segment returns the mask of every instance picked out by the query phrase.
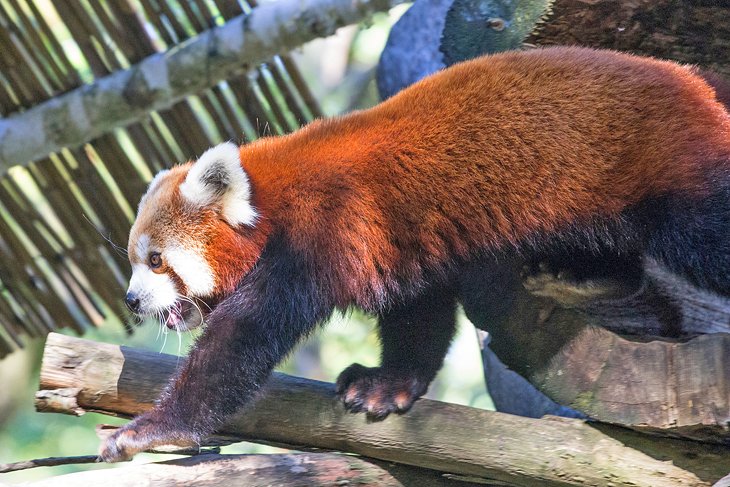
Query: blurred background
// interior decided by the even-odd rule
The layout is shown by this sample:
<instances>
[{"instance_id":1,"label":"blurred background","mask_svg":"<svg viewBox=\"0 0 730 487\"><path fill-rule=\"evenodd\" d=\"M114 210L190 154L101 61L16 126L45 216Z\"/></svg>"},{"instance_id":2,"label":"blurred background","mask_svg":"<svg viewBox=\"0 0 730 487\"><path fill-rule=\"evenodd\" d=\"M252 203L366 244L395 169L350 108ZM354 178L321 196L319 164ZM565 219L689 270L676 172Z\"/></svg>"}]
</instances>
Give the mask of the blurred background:
<instances>
[{"instance_id":1,"label":"blurred background","mask_svg":"<svg viewBox=\"0 0 730 487\"><path fill-rule=\"evenodd\" d=\"M94 429L97 423L120 423L124 421L91 413L78 417L34 413L33 396L37 388L43 339L24 340L25 348L11 353L0 361L0 463L52 456L95 454L98 444ZM374 80L374 70L392 25L409 7L403 4L387 14L376 15L370 23L342 28L333 36L311 42L292 53L292 57L324 115L334 115L374 105L379 100ZM341 370L354 361L370 366L378 363L379 348L372 319L356 311L343 316L334 316L322 331L303 345L278 369L286 373L332 382ZM427 397L491 410L492 404L485 387L475 330L461 313L459 331L442 371L431 386ZM184 356L196 334L172 332L152 321L141 323L130 336L115 312L100 313L94 325L84 327L86 338ZM51 1L35 0L35 4L58 41L63 52L83 81L88 82L96 76L92 67ZM10 178L52 226L63 208L51 208L36 180L26 169L11 170ZM3 475L2 482L15 483L85 469L111 467L82 465L40 468ZM242 443L223 448L224 452L255 452L278 451L269 447ZM28 6L23 2L0 0L3 13L11 17L17 13L13 8ZM180 2L169 1L168 8L180 9L178 19L183 25L188 21ZM0 204L0 216L12 223L15 218L6 206ZM159 460L161 456L137 455L135 462ZM270 126L248 128L262 134L271 131ZM93 220L93 215L73 215L82 226L85 218ZM149 181L152 171L142 169L142 178ZM130 270L120 264L119 271L126 275ZM126 241L113 241L117 246L126 247ZM63 236L63 225L56 225L58 233ZM124 146L124 134L115 134ZM61 333L78 334L66 327ZM125 217L132 219L132 213L128 208ZM193 108L200 101L191 100Z\"/></svg>"}]
</instances>

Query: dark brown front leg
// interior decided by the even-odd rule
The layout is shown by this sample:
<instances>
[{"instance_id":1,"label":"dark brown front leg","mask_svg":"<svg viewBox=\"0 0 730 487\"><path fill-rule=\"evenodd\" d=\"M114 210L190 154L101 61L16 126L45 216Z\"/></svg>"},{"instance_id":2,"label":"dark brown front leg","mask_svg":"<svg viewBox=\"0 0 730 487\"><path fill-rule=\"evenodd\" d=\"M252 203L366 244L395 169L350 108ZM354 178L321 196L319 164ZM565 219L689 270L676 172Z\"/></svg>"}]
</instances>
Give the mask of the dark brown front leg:
<instances>
[{"instance_id":1,"label":"dark brown front leg","mask_svg":"<svg viewBox=\"0 0 730 487\"><path fill-rule=\"evenodd\" d=\"M137 418L106 440L99 451L104 461L118 461L129 458L138 452L162 445L171 444L186 447L196 445L222 425L226 418L253 399L274 368L291 350L297 342L332 312L333 307L323 291L309 279L308 266L302 263L283 246L268 248L266 256L235 292L223 300L208 317L206 327L179 373L170 383L153 410Z\"/></svg>"}]
</instances>

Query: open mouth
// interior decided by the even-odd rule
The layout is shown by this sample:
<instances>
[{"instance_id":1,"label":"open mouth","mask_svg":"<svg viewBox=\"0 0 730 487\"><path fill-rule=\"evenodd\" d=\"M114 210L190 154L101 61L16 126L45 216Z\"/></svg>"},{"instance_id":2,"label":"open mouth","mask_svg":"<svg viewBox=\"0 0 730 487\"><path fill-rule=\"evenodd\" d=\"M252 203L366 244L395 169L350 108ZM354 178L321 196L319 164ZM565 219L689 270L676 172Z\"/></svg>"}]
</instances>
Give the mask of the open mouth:
<instances>
[{"instance_id":1,"label":"open mouth","mask_svg":"<svg viewBox=\"0 0 730 487\"><path fill-rule=\"evenodd\" d=\"M183 307L181 302L177 301L174 305L167 310L168 312L164 324L169 329L174 330L182 328L185 323L185 320L183 312Z\"/></svg>"},{"instance_id":2,"label":"open mouth","mask_svg":"<svg viewBox=\"0 0 730 487\"><path fill-rule=\"evenodd\" d=\"M204 323L205 317L212 309L208 304L203 301L194 304L190 301L178 300L170 307L166 311L164 318L164 325L171 330L178 330L182 331L196 328Z\"/></svg>"}]
</instances>

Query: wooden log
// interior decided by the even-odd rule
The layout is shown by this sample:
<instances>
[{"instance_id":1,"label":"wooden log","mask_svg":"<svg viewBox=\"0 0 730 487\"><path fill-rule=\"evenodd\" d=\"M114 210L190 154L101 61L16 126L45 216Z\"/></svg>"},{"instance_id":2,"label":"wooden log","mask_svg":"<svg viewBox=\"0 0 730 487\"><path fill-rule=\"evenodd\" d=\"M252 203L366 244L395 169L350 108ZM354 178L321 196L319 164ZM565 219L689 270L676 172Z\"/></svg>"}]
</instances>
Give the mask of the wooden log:
<instances>
[{"instance_id":1,"label":"wooden log","mask_svg":"<svg viewBox=\"0 0 730 487\"><path fill-rule=\"evenodd\" d=\"M390 417L381 422L368 422L365 416L348 414L334 396L333 385L275 374L253 406L233 417L219 433L232 437L303 449L319 448L351 452L373 458L521 486L663 486L708 485L730 471L730 450L719 463L713 456L714 472L699 475L625 446L582 421L559 418L536 420L428 400L420 400L408 414ZM54 334L49 334L41 372L40 388L44 396L57 389L79 391L70 413L77 414L79 409L129 416L149 408L177 364L178 358Z\"/></svg>"},{"instance_id":2,"label":"wooden log","mask_svg":"<svg viewBox=\"0 0 730 487\"><path fill-rule=\"evenodd\" d=\"M341 486L345 485L399 487L413 485L428 487L469 487L478 485L472 482L446 478L437 472L390 464L380 465L358 457L327 453L301 453L295 454L239 455L206 454L157 463L124 466L120 469L106 469L80 472L58 476L27 484L34 487L74 487L88 485L104 485L108 487L136 487L142 485L154 485L158 487L185 485L194 485L198 487L229 485L245 485L249 487L300 486Z\"/></svg>"},{"instance_id":3,"label":"wooden log","mask_svg":"<svg viewBox=\"0 0 730 487\"><path fill-rule=\"evenodd\" d=\"M98 463L98 455L82 455L80 456L50 457L0 464L0 473L7 473L20 471L34 468L67 465L85 464Z\"/></svg>"},{"instance_id":4,"label":"wooden log","mask_svg":"<svg viewBox=\"0 0 730 487\"><path fill-rule=\"evenodd\" d=\"M668 435L730 445L730 334L719 331L730 331L730 306L726 300L697 289L653 264L647 263L647 283L636 289L616 283L566 282L548 273L522 278L518 263L498 277L504 307L497 317L486 299L477 298L495 279L476 267L464 275L465 285L473 289L474 296L464 308L472 322L489 330L492 338L490 347L508 368L524 377L551 400L579 411L594 419ZM496 390L509 394L515 379L500 371L500 376L489 378ZM651 338L666 333L685 338L701 333L711 333L683 341ZM495 404L509 406L515 401L496 395ZM539 410L513 412L535 416L543 412ZM667 312L671 307L671 325L667 326ZM635 333L631 340L617 333ZM486 351L487 364L495 361ZM533 398L528 402L540 405L540 401Z\"/></svg>"}]
</instances>

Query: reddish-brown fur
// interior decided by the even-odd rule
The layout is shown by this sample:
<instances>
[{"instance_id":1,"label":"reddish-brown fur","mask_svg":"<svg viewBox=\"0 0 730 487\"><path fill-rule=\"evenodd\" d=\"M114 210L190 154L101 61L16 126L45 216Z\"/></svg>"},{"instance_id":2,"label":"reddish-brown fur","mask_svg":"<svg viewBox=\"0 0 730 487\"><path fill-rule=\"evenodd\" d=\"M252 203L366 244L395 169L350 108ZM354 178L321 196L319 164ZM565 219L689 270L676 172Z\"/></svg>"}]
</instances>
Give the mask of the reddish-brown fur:
<instances>
[{"instance_id":1,"label":"reddish-brown fur","mask_svg":"<svg viewBox=\"0 0 730 487\"><path fill-rule=\"evenodd\" d=\"M419 83L374 108L335 119L318 121L289 136L262 140L241 148L241 157L254 189L254 204L268 222L262 230L282 227L300 251L338 260L349 287L341 290L343 300L369 301L367 294L378 293L384 279L418 278L422 268L485 246L495 248L518 242L535 233L558 231L564 225L599 215L612 216L644 198L672 192L701 196L707 174L730 158L730 119L711 88L690 70L668 62L586 49L561 48L495 55L463 63Z\"/></svg>"},{"instance_id":2,"label":"reddish-brown fur","mask_svg":"<svg viewBox=\"0 0 730 487\"><path fill-rule=\"evenodd\" d=\"M253 205L261 216L254 227L233 229L219 220L215 207L191 217L177 189L190 165L179 167L162 184L155 202L166 209L147 214L166 221L137 222L137 228L174 231L178 238L204 239L206 258L216 277L216 295L231 293L258 258L272 231L282 231L298 251L323 261L320 267L334 269L326 277L337 290L338 304L344 307L354 302L370 310L402 281L418 284L426 270L436 268L477 249L495 250L596 217L612 217L641 200L670 193L703 196L710 172L727 167L730 156L730 121L714 90L700 75L722 89L722 80L709 73L671 63L612 52L575 48L557 48L499 54L463 63L420 82L374 108L333 119L317 121L289 136L263 139L241 148L241 158L253 188Z\"/></svg>"},{"instance_id":3,"label":"reddish-brown fur","mask_svg":"<svg viewBox=\"0 0 730 487\"><path fill-rule=\"evenodd\" d=\"M717 100L726 107L730 107L730 81L714 72L697 68L695 68L695 72L700 76L714 89Z\"/></svg>"}]
</instances>

